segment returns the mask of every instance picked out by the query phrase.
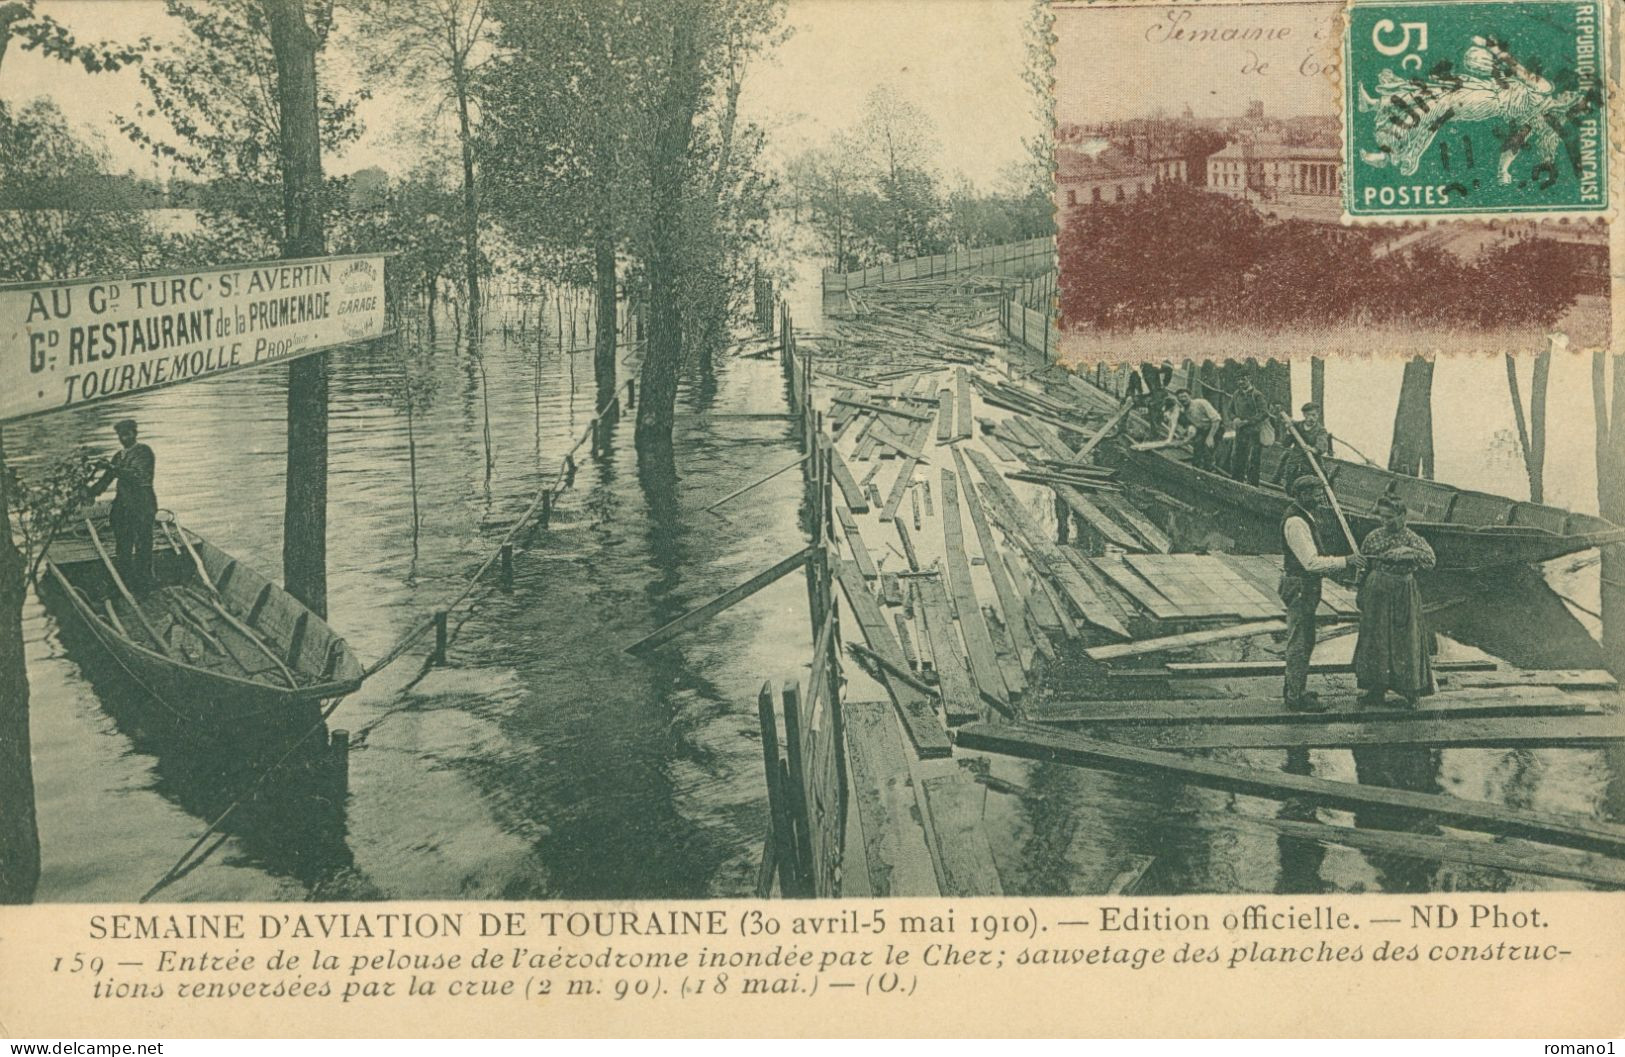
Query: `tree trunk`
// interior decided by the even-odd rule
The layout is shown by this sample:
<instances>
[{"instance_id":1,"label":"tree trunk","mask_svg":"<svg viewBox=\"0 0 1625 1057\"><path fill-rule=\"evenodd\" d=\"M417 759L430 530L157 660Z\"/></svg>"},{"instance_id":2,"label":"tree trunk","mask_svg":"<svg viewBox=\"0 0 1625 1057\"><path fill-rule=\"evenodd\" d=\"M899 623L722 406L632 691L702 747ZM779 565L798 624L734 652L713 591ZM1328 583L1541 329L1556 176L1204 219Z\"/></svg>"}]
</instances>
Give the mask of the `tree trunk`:
<instances>
[{"instance_id":1,"label":"tree trunk","mask_svg":"<svg viewBox=\"0 0 1625 1057\"><path fill-rule=\"evenodd\" d=\"M268 19L277 72L283 170L283 191L286 228L283 249L285 258L318 257L325 253L324 220L321 205L322 176L318 122L315 58L317 41L305 18L304 0L262 0ZM328 391L327 354L318 352L295 361L289 368L287 468L283 550L284 588L319 616L327 614L326 583L327 417Z\"/></svg>"},{"instance_id":2,"label":"tree trunk","mask_svg":"<svg viewBox=\"0 0 1625 1057\"><path fill-rule=\"evenodd\" d=\"M650 323L640 388L635 441L639 454L670 452L678 373L682 349L681 317L678 294L686 163L698 101L699 61L692 22L680 15L674 18L671 69L658 109L649 181L652 212L648 264Z\"/></svg>"},{"instance_id":3,"label":"tree trunk","mask_svg":"<svg viewBox=\"0 0 1625 1057\"><path fill-rule=\"evenodd\" d=\"M1434 470L1431 406L1431 387L1434 363L1418 355L1405 364L1401 391L1397 407L1388 466L1391 471L1432 479Z\"/></svg>"},{"instance_id":4,"label":"tree trunk","mask_svg":"<svg viewBox=\"0 0 1625 1057\"><path fill-rule=\"evenodd\" d=\"M1325 360L1321 357L1312 357L1310 363L1310 384L1311 392L1310 399L1320 409L1322 422L1326 422L1325 393Z\"/></svg>"},{"instance_id":5,"label":"tree trunk","mask_svg":"<svg viewBox=\"0 0 1625 1057\"><path fill-rule=\"evenodd\" d=\"M460 60L454 63L453 77L458 106L459 134L462 155L465 259L465 278L467 289L469 322L468 333L470 348L477 341L481 328L481 295L479 283L478 206L475 178L471 123L469 113L469 89L467 73Z\"/></svg>"},{"instance_id":6,"label":"tree trunk","mask_svg":"<svg viewBox=\"0 0 1625 1057\"><path fill-rule=\"evenodd\" d=\"M26 593L24 560L11 535L10 500L3 439L0 435L0 903L12 904L32 902L40 875L40 852L31 761L30 708L21 613Z\"/></svg>"},{"instance_id":7,"label":"tree trunk","mask_svg":"<svg viewBox=\"0 0 1625 1057\"><path fill-rule=\"evenodd\" d=\"M1625 355L1614 355L1611 406L1605 382L1608 365L1606 352L1593 353L1593 400L1596 420L1595 445L1598 502L1601 517L1616 524L1625 524L1625 423L1620 419L1625 407ZM1615 675L1625 677L1625 545L1617 544L1602 548L1600 575L1603 653Z\"/></svg>"},{"instance_id":8,"label":"tree trunk","mask_svg":"<svg viewBox=\"0 0 1625 1057\"><path fill-rule=\"evenodd\" d=\"M1528 480L1530 502L1543 503L1543 480L1545 433L1545 399L1550 367L1550 351L1539 354L1533 366L1529 415L1527 426L1517 374L1516 359L1511 353L1504 356L1509 390L1522 455Z\"/></svg>"},{"instance_id":9,"label":"tree trunk","mask_svg":"<svg viewBox=\"0 0 1625 1057\"><path fill-rule=\"evenodd\" d=\"M616 337L616 309L617 263L613 234L601 231L597 235L595 247L595 300L597 316L594 338L594 367L596 387L596 408L605 409L617 392Z\"/></svg>"}]
</instances>

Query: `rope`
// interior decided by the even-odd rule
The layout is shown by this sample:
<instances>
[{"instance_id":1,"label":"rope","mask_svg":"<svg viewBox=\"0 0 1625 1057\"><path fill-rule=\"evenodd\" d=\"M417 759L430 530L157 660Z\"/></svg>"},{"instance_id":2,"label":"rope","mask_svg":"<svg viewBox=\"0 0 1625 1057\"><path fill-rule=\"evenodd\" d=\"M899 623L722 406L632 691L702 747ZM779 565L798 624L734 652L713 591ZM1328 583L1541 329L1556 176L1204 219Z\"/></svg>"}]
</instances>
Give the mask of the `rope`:
<instances>
[{"instance_id":1,"label":"rope","mask_svg":"<svg viewBox=\"0 0 1625 1057\"><path fill-rule=\"evenodd\" d=\"M194 871L227 841L229 834L224 834L200 854L195 854L244 802L252 798L269 778L314 734L323 729L329 718L347 696L332 700L317 720L289 744L285 752L258 776L250 786L210 823L203 833L137 902L144 903L166 888ZM560 461L559 469L551 485L542 488L453 600L437 612L451 612L459 608L499 558L503 547L507 546L530 521L546 497L562 492L573 465L573 456L597 429L602 418L620 399L618 390L593 416L586 429ZM436 623L432 613L409 631L384 655L363 671L363 682L396 661ZM407 690L419 683L434 665L428 657L418 674L405 685ZM467 621L469 613L448 635L448 644Z\"/></svg>"}]
</instances>

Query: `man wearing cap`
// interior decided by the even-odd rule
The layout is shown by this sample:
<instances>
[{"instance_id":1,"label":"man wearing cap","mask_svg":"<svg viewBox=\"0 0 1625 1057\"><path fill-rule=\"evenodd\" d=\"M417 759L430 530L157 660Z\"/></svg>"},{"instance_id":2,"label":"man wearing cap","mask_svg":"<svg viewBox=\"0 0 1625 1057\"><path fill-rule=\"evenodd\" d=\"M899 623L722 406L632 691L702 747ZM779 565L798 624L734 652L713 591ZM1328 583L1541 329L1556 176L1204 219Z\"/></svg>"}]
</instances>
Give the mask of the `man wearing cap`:
<instances>
[{"instance_id":1,"label":"man wearing cap","mask_svg":"<svg viewBox=\"0 0 1625 1057\"><path fill-rule=\"evenodd\" d=\"M1302 419L1292 424L1298 435L1318 458L1331 456L1332 452L1332 438L1323 425L1318 405L1311 402L1301 406ZM1294 481L1300 476L1313 473L1308 459L1296 442L1287 436L1286 446L1275 476L1275 484L1282 485Z\"/></svg>"},{"instance_id":2,"label":"man wearing cap","mask_svg":"<svg viewBox=\"0 0 1625 1057\"><path fill-rule=\"evenodd\" d=\"M115 540L115 567L133 592L152 585L152 536L157 504L154 488L155 456L150 446L137 441L137 425L133 419L123 419L114 426L122 448L110 459L104 460L105 472L90 491L93 496L98 495L116 480L118 486L111 508L111 525Z\"/></svg>"},{"instance_id":3,"label":"man wearing cap","mask_svg":"<svg viewBox=\"0 0 1625 1057\"><path fill-rule=\"evenodd\" d=\"M1284 698L1288 711L1318 712L1326 710L1317 695L1306 690L1308 670L1316 639L1316 613L1321 599L1323 575L1347 568L1363 569L1366 561L1361 555L1333 556L1322 554L1318 541L1317 521L1311 510L1322 487L1317 478L1307 475L1296 478L1291 487L1292 505L1283 519L1282 530L1283 569L1278 591L1286 610L1287 636L1286 640Z\"/></svg>"},{"instance_id":4,"label":"man wearing cap","mask_svg":"<svg viewBox=\"0 0 1625 1057\"><path fill-rule=\"evenodd\" d=\"M1262 452L1262 428L1268 416L1268 405L1262 394L1257 389L1250 378L1243 378L1239 392L1233 398L1230 411L1235 423L1235 437L1230 467L1230 475L1233 479L1255 485L1259 484Z\"/></svg>"}]
</instances>

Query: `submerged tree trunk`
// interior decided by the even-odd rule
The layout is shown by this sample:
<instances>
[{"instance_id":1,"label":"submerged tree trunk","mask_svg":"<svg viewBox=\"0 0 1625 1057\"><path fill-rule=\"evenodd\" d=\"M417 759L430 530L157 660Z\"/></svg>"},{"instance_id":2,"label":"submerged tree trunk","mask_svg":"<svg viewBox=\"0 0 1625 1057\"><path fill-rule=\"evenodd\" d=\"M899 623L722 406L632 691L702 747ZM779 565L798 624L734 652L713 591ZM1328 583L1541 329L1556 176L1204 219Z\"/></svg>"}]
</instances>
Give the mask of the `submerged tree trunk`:
<instances>
[{"instance_id":1,"label":"submerged tree trunk","mask_svg":"<svg viewBox=\"0 0 1625 1057\"><path fill-rule=\"evenodd\" d=\"M325 254L324 220L321 208L322 175L318 123L315 58L317 41L305 18L304 0L263 0L277 65L285 220L284 257L316 257ZM326 353L318 353L296 360L289 369L287 466L283 553L285 589L319 616L326 618L326 539L328 375Z\"/></svg>"},{"instance_id":2,"label":"submerged tree trunk","mask_svg":"<svg viewBox=\"0 0 1625 1057\"><path fill-rule=\"evenodd\" d=\"M1596 431L1595 452L1599 511L1603 519L1625 526L1625 421L1620 417L1625 411L1625 354L1612 357L1612 387L1611 409L1606 380L1608 357L1603 351L1593 353L1592 381ZM1625 544L1616 544L1601 549L1600 585L1603 653L1613 673L1625 678Z\"/></svg>"},{"instance_id":3,"label":"submerged tree trunk","mask_svg":"<svg viewBox=\"0 0 1625 1057\"><path fill-rule=\"evenodd\" d=\"M1545 442L1545 407L1551 361L1550 349L1536 357L1532 372L1530 403L1527 426L1522 402L1516 367L1516 358L1511 354L1506 354L1505 361L1510 397L1514 412L1521 452L1528 478L1530 502L1540 503L1544 502L1543 489Z\"/></svg>"},{"instance_id":4,"label":"submerged tree trunk","mask_svg":"<svg viewBox=\"0 0 1625 1057\"><path fill-rule=\"evenodd\" d=\"M617 267L614 237L601 231L595 241L595 302L597 315L594 339L594 367L596 387L596 408L605 409L617 391L616 339L615 315L616 307Z\"/></svg>"},{"instance_id":5,"label":"submerged tree trunk","mask_svg":"<svg viewBox=\"0 0 1625 1057\"><path fill-rule=\"evenodd\" d=\"M1418 355L1406 363L1397 408L1388 465L1388 469L1395 472L1432 479L1434 475L1434 460L1431 406L1431 388L1434 364Z\"/></svg>"},{"instance_id":6,"label":"submerged tree trunk","mask_svg":"<svg viewBox=\"0 0 1625 1057\"><path fill-rule=\"evenodd\" d=\"M692 22L680 16L674 20L671 69L658 109L649 181L652 215L647 272L649 288L650 324L641 381L635 442L640 455L669 450L672 438L678 369L682 351L682 326L678 292L686 163L698 101L699 61Z\"/></svg>"},{"instance_id":7,"label":"submerged tree trunk","mask_svg":"<svg viewBox=\"0 0 1625 1057\"><path fill-rule=\"evenodd\" d=\"M1322 422L1326 421L1325 394L1325 360L1321 357L1312 357L1310 363L1310 387L1311 391L1310 400L1320 409Z\"/></svg>"},{"instance_id":8,"label":"submerged tree trunk","mask_svg":"<svg viewBox=\"0 0 1625 1057\"><path fill-rule=\"evenodd\" d=\"M21 618L26 591L24 558L13 541L9 514L10 500L3 439L0 435L0 903L14 904L32 902L40 875L40 852L31 761L30 701Z\"/></svg>"},{"instance_id":9,"label":"submerged tree trunk","mask_svg":"<svg viewBox=\"0 0 1625 1057\"><path fill-rule=\"evenodd\" d=\"M465 261L465 279L467 290L469 321L468 333L470 348L477 341L481 328L481 294L479 280L478 207L469 101L468 73L460 60L454 63L453 78L458 107L459 133L462 154Z\"/></svg>"}]
</instances>

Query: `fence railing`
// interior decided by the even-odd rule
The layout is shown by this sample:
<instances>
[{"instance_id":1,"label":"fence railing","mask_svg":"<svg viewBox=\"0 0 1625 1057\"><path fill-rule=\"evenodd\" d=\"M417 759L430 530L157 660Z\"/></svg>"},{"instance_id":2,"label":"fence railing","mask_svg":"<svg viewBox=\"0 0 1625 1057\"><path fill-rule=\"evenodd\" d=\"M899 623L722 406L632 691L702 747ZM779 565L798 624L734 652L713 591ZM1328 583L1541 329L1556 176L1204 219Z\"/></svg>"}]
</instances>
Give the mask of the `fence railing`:
<instances>
[{"instance_id":1,"label":"fence railing","mask_svg":"<svg viewBox=\"0 0 1625 1057\"><path fill-rule=\"evenodd\" d=\"M826 296L877 284L968 273L1003 275L1040 274L1055 267L1056 240L1051 236L1012 243L954 251L949 253L908 259L845 273L826 268L823 272L823 291Z\"/></svg>"},{"instance_id":2,"label":"fence railing","mask_svg":"<svg viewBox=\"0 0 1625 1057\"><path fill-rule=\"evenodd\" d=\"M1012 295L1000 303L999 323L1006 335L1014 342L1023 346L1042 359L1043 363L1053 363L1055 359L1057 338L1052 309L1047 304L1042 308L1031 308L1024 304L1017 295Z\"/></svg>"},{"instance_id":3,"label":"fence railing","mask_svg":"<svg viewBox=\"0 0 1625 1057\"><path fill-rule=\"evenodd\" d=\"M804 564L814 649L805 691L799 681L786 682L778 694L765 682L758 698L771 823L758 882L758 895L768 896L776 873L783 896L838 896L848 806L847 757L841 698L841 637L832 570L833 530L833 454L812 399L813 357L798 350L790 309L780 304L778 333L781 363L802 452L808 531L814 540Z\"/></svg>"}]
</instances>

